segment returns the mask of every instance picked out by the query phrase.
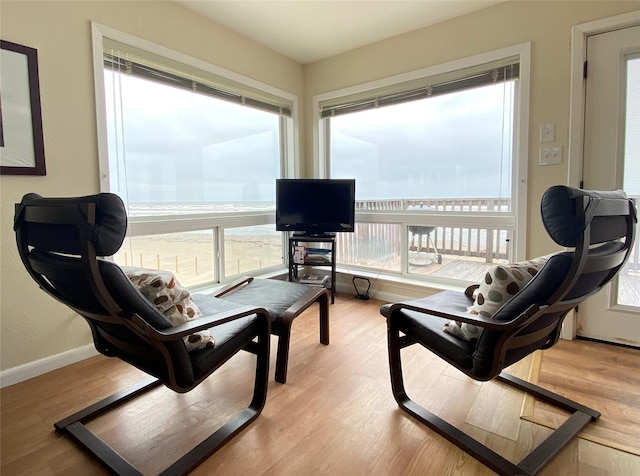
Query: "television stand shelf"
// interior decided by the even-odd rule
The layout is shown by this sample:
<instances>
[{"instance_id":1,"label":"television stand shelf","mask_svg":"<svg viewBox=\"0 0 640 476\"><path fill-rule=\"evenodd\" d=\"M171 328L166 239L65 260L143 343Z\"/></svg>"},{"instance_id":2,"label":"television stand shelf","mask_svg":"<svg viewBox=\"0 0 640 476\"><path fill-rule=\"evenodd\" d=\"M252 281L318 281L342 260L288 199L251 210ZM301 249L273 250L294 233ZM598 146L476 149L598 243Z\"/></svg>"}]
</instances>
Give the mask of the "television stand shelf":
<instances>
[{"instance_id":1,"label":"television stand shelf","mask_svg":"<svg viewBox=\"0 0 640 476\"><path fill-rule=\"evenodd\" d=\"M312 267L319 267L330 268L330 273L327 282L323 285L331 290L331 303L333 304L335 299L336 279L336 246L335 235L324 235L320 236L304 235L294 235L289 238L289 259L288 263L289 269L289 281L300 282L302 277L299 272L299 268ZM327 254L322 257L304 257L304 262L295 262L294 257L296 247L303 246L309 243L328 244L329 246L322 246L322 249L327 249Z\"/></svg>"}]
</instances>

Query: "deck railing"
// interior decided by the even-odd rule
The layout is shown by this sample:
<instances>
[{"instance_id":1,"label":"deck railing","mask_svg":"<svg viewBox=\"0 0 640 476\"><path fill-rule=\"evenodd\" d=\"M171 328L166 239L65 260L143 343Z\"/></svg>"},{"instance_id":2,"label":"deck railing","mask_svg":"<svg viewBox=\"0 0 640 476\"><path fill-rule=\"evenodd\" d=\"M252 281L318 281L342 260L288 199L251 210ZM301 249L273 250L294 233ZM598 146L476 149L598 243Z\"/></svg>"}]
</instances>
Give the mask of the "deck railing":
<instances>
[{"instance_id":1,"label":"deck railing","mask_svg":"<svg viewBox=\"0 0 640 476\"><path fill-rule=\"evenodd\" d=\"M509 259L509 234L507 229L483 229L464 227L438 226L433 228L430 237L440 254L483 258L489 263L496 259ZM378 210L377 211L411 210L426 208L436 211L457 212L479 212L508 211L511 204L510 198L454 198L440 199L418 198L420 199L364 200L356 201L356 211ZM387 242L386 248L392 250L400 250L401 231L399 224L359 224L356 233L341 233L338 237L339 256L344 257L345 261L352 263L358 253L359 243L366 243L372 240ZM627 267L631 272L637 273L640 269L640 238L636 238ZM424 250L430 246L425 235L416 233L416 241L409 234L409 251ZM637 205L640 201L640 195L629 195ZM372 251L379 256L380 250Z\"/></svg>"},{"instance_id":2,"label":"deck railing","mask_svg":"<svg viewBox=\"0 0 640 476\"><path fill-rule=\"evenodd\" d=\"M486 262L492 262L496 259L509 259L509 232L505 229L482 229L458 226L409 226L409 251L432 250L434 246L440 254L484 258ZM356 201L356 211L386 211L415 210L423 208L435 211L456 212L478 212L509 211L511 200L507 198L461 198L433 199L422 198L418 199L370 200ZM398 224L359 224L355 233L339 234L338 241L339 255L347 262L352 262L356 257L359 243L366 243L372 240L385 240L388 250L400 250L401 230Z\"/></svg>"},{"instance_id":3,"label":"deck railing","mask_svg":"<svg viewBox=\"0 0 640 476\"><path fill-rule=\"evenodd\" d=\"M508 210L511 202L510 198L452 198L440 199L420 198L418 199L401 199L379 200L361 200L356 202L356 210L362 211L371 210L413 210L421 208L431 209L435 211L467 211L471 212L482 211L504 211Z\"/></svg>"}]
</instances>

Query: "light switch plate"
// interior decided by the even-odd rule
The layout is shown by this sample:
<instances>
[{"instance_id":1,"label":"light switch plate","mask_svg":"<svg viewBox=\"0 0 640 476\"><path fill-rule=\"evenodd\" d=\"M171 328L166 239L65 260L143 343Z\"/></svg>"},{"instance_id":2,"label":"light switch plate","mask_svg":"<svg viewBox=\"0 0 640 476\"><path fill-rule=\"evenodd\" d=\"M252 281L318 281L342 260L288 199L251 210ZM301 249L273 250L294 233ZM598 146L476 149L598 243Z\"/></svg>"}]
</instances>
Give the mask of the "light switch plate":
<instances>
[{"instance_id":1,"label":"light switch plate","mask_svg":"<svg viewBox=\"0 0 640 476\"><path fill-rule=\"evenodd\" d=\"M540 126L540 143L555 142L555 123L545 123Z\"/></svg>"}]
</instances>

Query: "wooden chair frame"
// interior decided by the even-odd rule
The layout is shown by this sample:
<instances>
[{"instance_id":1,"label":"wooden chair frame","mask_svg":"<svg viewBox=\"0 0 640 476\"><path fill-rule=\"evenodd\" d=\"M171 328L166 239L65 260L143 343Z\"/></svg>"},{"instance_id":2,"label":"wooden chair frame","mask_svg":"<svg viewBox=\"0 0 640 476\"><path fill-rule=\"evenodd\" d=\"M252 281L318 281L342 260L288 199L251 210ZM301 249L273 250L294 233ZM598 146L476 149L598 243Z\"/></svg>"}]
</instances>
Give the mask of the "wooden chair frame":
<instances>
[{"instance_id":1,"label":"wooden chair frame","mask_svg":"<svg viewBox=\"0 0 640 476\"><path fill-rule=\"evenodd\" d=\"M401 333L400 329L396 326L393 318L388 318L388 348L392 390L395 400L402 409L497 473L503 475L535 475L589 423L597 420L601 416L599 412L541 387L513 376L503 371L495 379L499 381L572 413L570 418L535 449L517 464L513 463L409 398L405 389L402 368L401 349L418 343Z\"/></svg>"},{"instance_id":2,"label":"wooden chair frame","mask_svg":"<svg viewBox=\"0 0 640 476\"><path fill-rule=\"evenodd\" d=\"M400 408L499 474L504 475L535 475L587 425L600 417L600 412L504 372L509 351L528 348L527 353L550 348L558 341L564 317L583 300L597 292L617 274L627 260L634 241L637 218L634 203L623 194L581 191L572 192L570 188L568 194L574 202L573 223L561 232L554 228L550 233L556 242L570 240L574 249L566 275L559 276L559 285L551 290L545 302L531 302L528 308L507 320L498 320L478 315L438 308L426 298L383 306L381 312L387 319L388 352L392 392ZM547 438L520 461L513 463L409 398L405 389L402 367L401 350L415 344L420 344L471 378L482 381L497 380L571 413L570 417ZM471 324L499 334L489 367L482 375L477 375L454 354L448 355L445 348L435 349L410 334L410 326L405 333L402 326L406 324L404 313L419 313L439 318ZM601 278L600 284L586 293L572 294L583 273L598 273ZM592 244L608 243L610 235L618 244L605 253L590 253ZM560 316L543 325L539 319L545 315ZM592 231L592 224L596 216L602 221ZM613 229L609 220L614 217L620 220ZM559 215L554 219L562 223L564 216ZM424 329L426 335L433 333L433 329ZM452 300L458 293L449 292ZM470 306L472 298L466 291Z\"/></svg>"}]
</instances>

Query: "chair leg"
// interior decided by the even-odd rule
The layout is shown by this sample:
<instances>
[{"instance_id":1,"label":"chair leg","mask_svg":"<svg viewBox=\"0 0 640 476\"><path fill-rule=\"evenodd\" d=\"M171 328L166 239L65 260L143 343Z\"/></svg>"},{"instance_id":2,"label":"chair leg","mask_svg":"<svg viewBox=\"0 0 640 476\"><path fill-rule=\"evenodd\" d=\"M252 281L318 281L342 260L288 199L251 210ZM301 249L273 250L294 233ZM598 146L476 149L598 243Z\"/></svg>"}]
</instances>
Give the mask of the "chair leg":
<instances>
[{"instance_id":1,"label":"chair leg","mask_svg":"<svg viewBox=\"0 0 640 476\"><path fill-rule=\"evenodd\" d=\"M207 438L161 473L164 476L185 474L191 471L219 449L260 415L266 401L269 371L269 359L270 337L269 326L265 318L265 324L258 337L256 357L256 373L252 400L249 405ZM121 391L54 424L57 431L68 434L100 461L112 472L119 475L143 475L138 469L86 427L84 423L104 413L161 384L156 378L150 378Z\"/></svg>"},{"instance_id":2,"label":"chair leg","mask_svg":"<svg viewBox=\"0 0 640 476\"><path fill-rule=\"evenodd\" d=\"M418 404L409 398L404 387L401 357L401 349L406 347L406 341L400 335L400 330L389 323L393 319L388 319L388 347L392 392L400 408L497 473L503 475L535 475L568 443L589 423L599 418L599 412L579 404L554 393L505 373L500 374L498 380L568 410L573 412L572 416L516 465L473 438Z\"/></svg>"},{"instance_id":3,"label":"chair leg","mask_svg":"<svg viewBox=\"0 0 640 476\"><path fill-rule=\"evenodd\" d=\"M258 417L265 405L267 394L269 370L270 328L265 324L265 329L259 334L258 338L255 382L253 396L249 406L240 412L206 439L160 474L164 476L184 475L190 472L219 449Z\"/></svg>"},{"instance_id":4,"label":"chair leg","mask_svg":"<svg viewBox=\"0 0 640 476\"><path fill-rule=\"evenodd\" d=\"M536 474L589 423L594 422L600 417L601 413L574 401L536 385L506 373L502 372L496 379L508 385L530 394L539 399L570 412L571 416L543 442L518 463L518 467L523 469L529 474Z\"/></svg>"},{"instance_id":5,"label":"chair leg","mask_svg":"<svg viewBox=\"0 0 640 476\"><path fill-rule=\"evenodd\" d=\"M408 397L404 385L401 355L401 349L405 347L405 341L400 335L400 330L391 324L391 319L387 319L388 327L388 350L391 380L392 390L395 400L402 409L439 434L493 470L500 474L516 474L516 466L455 427L416 403Z\"/></svg>"},{"instance_id":6,"label":"chair leg","mask_svg":"<svg viewBox=\"0 0 640 476\"><path fill-rule=\"evenodd\" d=\"M127 402L135 397L160 385L160 381L155 378L148 378L110 396L54 424L55 429L61 433L67 433L99 460L115 474L138 475L142 474L128 461L85 427L83 423L96 417Z\"/></svg>"},{"instance_id":7,"label":"chair leg","mask_svg":"<svg viewBox=\"0 0 640 476\"><path fill-rule=\"evenodd\" d=\"M323 293L318 299L319 311L319 320L320 342L325 345L329 345L330 336L329 325L329 298L327 293Z\"/></svg>"},{"instance_id":8,"label":"chair leg","mask_svg":"<svg viewBox=\"0 0 640 476\"><path fill-rule=\"evenodd\" d=\"M282 384L286 383L288 367L288 359L290 344L291 328L292 322L283 323L277 333L278 337L278 342L276 356L275 380Z\"/></svg>"},{"instance_id":9,"label":"chair leg","mask_svg":"<svg viewBox=\"0 0 640 476\"><path fill-rule=\"evenodd\" d=\"M320 342L325 345L330 344L329 317L329 295L324 288L320 294L318 291L313 291L290 307L281 317L277 322L272 324L272 333L278 336L278 344L276 356L276 363L275 380L280 383L286 383L288 367L288 358L290 346L291 333L291 329L293 322L302 312L315 303L318 303L319 309L319 326Z\"/></svg>"},{"instance_id":10,"label":"chair leg","mask_svg":"<svg viewBox=\"0 0 640 476\"><path fill-rule=\"evenodd\" d=\"M387 332L388 336L388 352L391 382L392 390L394 397L399 405L401 405L408 400L409 400L404 387L404 383L401 360L401 350L403 347L401 343L400 332L398 329L393 329L389 327Z\"/></svg>"}]
</instances>

